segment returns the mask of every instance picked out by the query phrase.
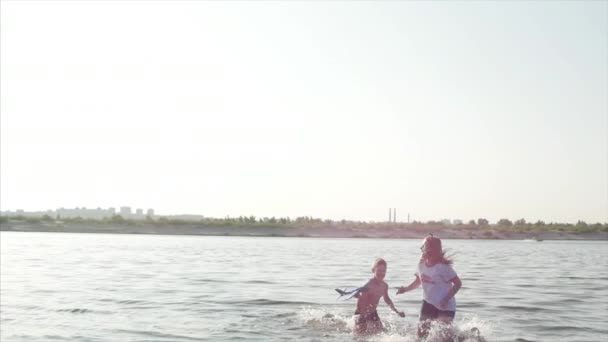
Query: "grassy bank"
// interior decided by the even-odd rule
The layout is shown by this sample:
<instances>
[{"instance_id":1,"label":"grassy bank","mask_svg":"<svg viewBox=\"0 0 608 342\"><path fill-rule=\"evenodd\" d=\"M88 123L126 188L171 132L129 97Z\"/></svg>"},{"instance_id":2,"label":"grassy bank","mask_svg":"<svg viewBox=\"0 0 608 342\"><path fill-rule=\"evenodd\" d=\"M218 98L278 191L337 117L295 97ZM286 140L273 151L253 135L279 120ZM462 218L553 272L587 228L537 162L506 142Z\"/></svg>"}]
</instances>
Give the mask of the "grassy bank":
<instances>
[{"instance_id":1,"label":"grassy bank","mask_svg":"<svg viewBox=\"0 0 608 342\"><path fill-rule=\"evenodd\" d=\"M0 231L25 231L91 233L142 234L199 235L239 236L280 236L303 237L340 237L363 238L421 238L431 233L444 238L473 239L533 239L537 240L570 239L608 240L608 224L588 224L584 222L573 224L550 223L546 224L542 222L530 223L520 220L513 223L502 220L495 224L490 224L483 219L465 224L446 224L441 222L387 223L371 223L367 222L322 220L306 217L293 220L286 218L265 218L257 219L253 217L227 218L222 219L210 218L195 221L167 218L136 220L125 219L119 216L103 219L66 218L62 219L47 217L0 217Z\"/></svg>"}]
</instances>

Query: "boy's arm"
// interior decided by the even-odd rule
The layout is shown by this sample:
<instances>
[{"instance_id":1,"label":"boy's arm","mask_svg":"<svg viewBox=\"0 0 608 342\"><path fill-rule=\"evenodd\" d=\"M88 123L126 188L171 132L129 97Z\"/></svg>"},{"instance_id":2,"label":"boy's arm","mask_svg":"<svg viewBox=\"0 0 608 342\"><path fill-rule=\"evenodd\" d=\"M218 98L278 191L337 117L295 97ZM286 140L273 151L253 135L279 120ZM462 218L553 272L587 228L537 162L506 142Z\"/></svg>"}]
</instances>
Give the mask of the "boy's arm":
<instances>
[{"instance_id":1,"label":"boy's arm","mask_svg":"<svg viewBox=\"0 0 608 342\"><path fill-rule=\"evenodd\" d=\"M451 288L448 290L448 294L440 301L440 306L443 307L447 307L447 305L450 299L458 292L462 285L462 282L458 276L457 276L450 280L452 284Z\"/></svg>"},{"instance_id":2,"label":"boy's arm","mask_svg":"<svg viewBox=\"0 0 608 342\"><path fill-rule=\"evenodd\" d=\"M388 285L386 285L385 290L383 296L385 303L396 313L400 316L403 317L405 317L405 313L401 311L401 312L396 309L393 303L388 294Z\"/></svg>"},{"instance_id":3,"label":"boy's arm","mask_svg":"<svg viewBox=\"0 0 608 342\"><path fill-rule=\"evenodd\" d=\"M367 291L368 288L367 288L371 281L371 278L367 283L360 288L358 288L356 294L352 297L359 298L360 298L363 292L366 291Z\"/></svg>"},{"instance_id":4,"label":"boy's arm","mask_svg":"<svg viewBox=\"0 0 608 342\"><path fill-rule=\"evenodd\" d=\"M397 292L396 294L399 294L410 291L420 286L420 279L417 274L416 276L416 279L406 287L400 287Z\"/></svg>"}]
</instances>

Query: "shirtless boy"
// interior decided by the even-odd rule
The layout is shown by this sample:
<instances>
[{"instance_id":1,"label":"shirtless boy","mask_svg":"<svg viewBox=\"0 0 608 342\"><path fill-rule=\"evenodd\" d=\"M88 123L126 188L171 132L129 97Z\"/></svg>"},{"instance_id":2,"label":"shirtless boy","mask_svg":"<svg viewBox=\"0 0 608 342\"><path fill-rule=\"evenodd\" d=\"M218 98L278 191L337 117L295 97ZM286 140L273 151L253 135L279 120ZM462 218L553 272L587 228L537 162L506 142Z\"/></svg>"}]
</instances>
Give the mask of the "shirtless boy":
<instances>
[{"instance_id":1,"label":"shirtless boy","mask_svg":"<svg viewBox=\"0 0 608 342\"><path fill-rule=\"evenodd\" d=\"M383 280L386 274L387 264L384 259L379 258L374 261L372 269L374 277L369 280L362 290L355 296L358 299L355 314L355 332L359 334L374 334L382 331L383 327L382 323L377 313L377 308L380 298L383 297L386 304L396 313L401 317L405 316L404 312L401 312L396 309L388 294L388 286Z\"/></svg>"}]
</instances>

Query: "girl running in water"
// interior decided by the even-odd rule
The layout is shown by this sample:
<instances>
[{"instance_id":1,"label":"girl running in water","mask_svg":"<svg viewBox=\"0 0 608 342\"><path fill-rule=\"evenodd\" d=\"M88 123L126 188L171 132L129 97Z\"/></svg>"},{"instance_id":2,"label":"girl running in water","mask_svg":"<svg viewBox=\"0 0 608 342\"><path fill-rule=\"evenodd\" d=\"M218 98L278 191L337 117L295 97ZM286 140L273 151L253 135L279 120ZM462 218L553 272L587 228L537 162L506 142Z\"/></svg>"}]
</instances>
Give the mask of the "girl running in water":
<instances>
[{"instance_id":1,"label":"girl running in water","mask_svg":"<svg viewBox=\"0 0 608 342\"><path fill-rule=\"evenodd\" d=\"M422 254L415 275L415 279L412 283L405 287L400 287L396 293L399 294L410 291L422 285L423 291L423 299L419 319L419 324L417 334L419 338L426 337L429 333L431 322L436 321L450 324L455 316L456 308L456 302L454 296L462 286L462 282L452 267L452 261L445 256L440 239L431 234L424 239L421 248Z\"/></svg>"}]
</instances>

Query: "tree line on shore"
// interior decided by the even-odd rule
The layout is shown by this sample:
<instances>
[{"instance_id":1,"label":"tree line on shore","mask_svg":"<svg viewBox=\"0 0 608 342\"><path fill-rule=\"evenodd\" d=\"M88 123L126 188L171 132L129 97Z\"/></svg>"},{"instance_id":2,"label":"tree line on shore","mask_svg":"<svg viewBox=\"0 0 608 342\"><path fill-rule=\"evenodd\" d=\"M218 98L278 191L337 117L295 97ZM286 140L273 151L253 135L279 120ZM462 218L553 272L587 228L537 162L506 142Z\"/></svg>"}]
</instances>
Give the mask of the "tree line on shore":
<instances>
[{"instance_id":1,"label":"tree line on shore","mask_svg":"<svg viewBox=\"0 0 608 342\"><path fill-rule=\"evenodd\" d=\"M528 222L522 218L514 221L504 218L499 220L495 223L490 223L487 219L483 218L466 222L448 223L441 221L430 221L424 222L414 221L410 223L398 222L369 222L361 221L320 219L307 216L298 217L294 219L287 217L265 217L247 216L216 218L203 218L199 220L190 220L168 217L147 217L143 219L128 219L118 215L107 218L83 218L79 217L71 218L52 217L48 215L39 217L21 216L0 216L0 224L11 222L18 223L63 225L64 224L102 224L125 225L137 225L150 224L164 226L197 225L227 227L233 226L248 227L320 227L324 226L331 227L354 227L375 229L384 228L391 228L439 230L448 228L457 229L490 229L510 231L543 231L548 230L552 231L585 232L608 232L608 223L588 223L579 220L576 224L566 223L546 223L542 221Z\"/></svg>"}]
</instances>

